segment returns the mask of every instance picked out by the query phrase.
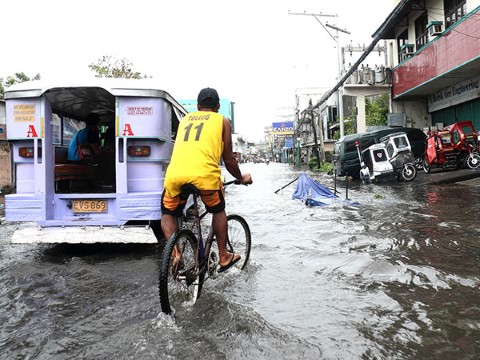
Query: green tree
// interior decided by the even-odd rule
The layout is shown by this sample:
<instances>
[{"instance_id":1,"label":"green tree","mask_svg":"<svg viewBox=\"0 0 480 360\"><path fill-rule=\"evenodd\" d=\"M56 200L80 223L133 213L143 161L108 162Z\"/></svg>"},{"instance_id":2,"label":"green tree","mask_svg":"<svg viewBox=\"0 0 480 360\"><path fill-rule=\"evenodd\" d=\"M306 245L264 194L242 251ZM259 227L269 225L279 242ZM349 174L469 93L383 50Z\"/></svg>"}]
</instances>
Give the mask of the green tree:
<instances>
[{"instance_id":1,"label":"green tree","mask_svg":"<svg viewBox=\"0 0 480 360\"><path fill-rule=\"evenodd\" d=\"M366 126L384 126L388 124L389 102L389 94L384 94L373 98L366 98L365 104L366 120Z\"/></svg>"},{"instance_id":2,"label":"green tree","mask_svg":"<svg viewBox=\"0 0 480 360\"><path fill-rule=\"evenodd\" d=\"M12 85L23 82L33 80L40 80L41 77L39 73L32 78L29 77L22 72L19 73L15 73L14 76L9 76L8 75L6 79L0 77L0 99L4 99L4 97L5 89Z\"/></svg>"},{"instance_id":3,"label":"green tree","mask_svg":"<svg viewBox=\"0 0 480 360\"><path fill-rule=\"evenodd\" d=\"M151 76L143 75L139 72L132 71L132 64L127 58L118 59L111 56L104 56L95 63L92 63L88 66L92 71L96 73L95 77L100 78L123 78L134 79L151 78Z\"/></svg>"}]
</instances>

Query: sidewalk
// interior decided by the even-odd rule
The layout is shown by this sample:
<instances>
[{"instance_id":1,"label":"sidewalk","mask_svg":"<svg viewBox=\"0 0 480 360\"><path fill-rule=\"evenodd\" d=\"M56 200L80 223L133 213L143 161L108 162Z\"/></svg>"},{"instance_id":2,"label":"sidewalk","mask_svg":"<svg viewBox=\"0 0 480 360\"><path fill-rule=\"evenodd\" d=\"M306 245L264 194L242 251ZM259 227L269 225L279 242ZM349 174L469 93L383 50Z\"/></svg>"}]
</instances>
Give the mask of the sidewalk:
<instances>
[{"instance_id":1,"label":"sidewalk","mask_svg":"<svg viewBox=\"0 0 480 360\"><path fill-rule=\"evenodd\" d=\"M428 184L444 184L462 182L470 180L471 185L475 182L472 179L476 179L479 185L480 183L480 169L464 169L454 170L434 169L428 174L421 170L417 172L417 177L413 181L414 183L423 185Z\"/></svg>"}]
</instances>

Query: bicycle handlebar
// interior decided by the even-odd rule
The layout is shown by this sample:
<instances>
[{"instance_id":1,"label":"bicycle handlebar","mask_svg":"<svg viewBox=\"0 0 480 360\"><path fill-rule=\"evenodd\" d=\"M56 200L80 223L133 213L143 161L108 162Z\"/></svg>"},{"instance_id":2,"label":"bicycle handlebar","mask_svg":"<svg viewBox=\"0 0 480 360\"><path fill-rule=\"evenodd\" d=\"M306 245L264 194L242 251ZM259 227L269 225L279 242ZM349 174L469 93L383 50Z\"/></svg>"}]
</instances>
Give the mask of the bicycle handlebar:
<instances>
[{"instance_id":1,"label":"bicycle handlebar","mask_svg":"<svg viewBox=\"0 0 480 360\"><path fill-rule=\"evenodd\" d=\"M235 179L236 180L232 180L227 182L223 182L224 187L225 186L233 184L240 185L241 183L241 182Z\"/></svg>"}]
</instances>

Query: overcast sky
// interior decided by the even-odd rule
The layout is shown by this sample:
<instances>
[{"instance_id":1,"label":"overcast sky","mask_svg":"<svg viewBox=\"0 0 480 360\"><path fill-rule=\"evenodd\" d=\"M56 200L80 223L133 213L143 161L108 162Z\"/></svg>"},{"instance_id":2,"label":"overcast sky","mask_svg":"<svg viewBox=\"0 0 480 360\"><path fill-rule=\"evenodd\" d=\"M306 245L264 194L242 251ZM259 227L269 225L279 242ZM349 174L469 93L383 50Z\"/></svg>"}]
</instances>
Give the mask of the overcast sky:
<instances>
[{"instance_id":1,"label":"overcast sky","mask_svg":"<svg viewBox=\"0 0 480 360\"><path fill-rule=\"evenodd\" d=\"M255 141L262 139L264 127L278 121L286 121L282 115L289 115L295 104L295 92L299 89L334 86L337 73L337 54L334 41L313 16L288 15L294 13L337 14L338 18L325 16L320 19L350 31L351 35L341 34L340 39L341 46L351 43L370 45L374 33L394 7L393 0L296 0L131 0L85 0L76 2L61 0L16 0L1 2L2 50L0 54L0 78L22 72L31 77L39 73L43 79L93 76L88 66L106 55L128 59L133 65L133 70L152 76L162 84L162 88L178 99L195 98L200 89L207 86L216 88L220 96L235 102L236 131Z\"/></svg>"}]
</instances>

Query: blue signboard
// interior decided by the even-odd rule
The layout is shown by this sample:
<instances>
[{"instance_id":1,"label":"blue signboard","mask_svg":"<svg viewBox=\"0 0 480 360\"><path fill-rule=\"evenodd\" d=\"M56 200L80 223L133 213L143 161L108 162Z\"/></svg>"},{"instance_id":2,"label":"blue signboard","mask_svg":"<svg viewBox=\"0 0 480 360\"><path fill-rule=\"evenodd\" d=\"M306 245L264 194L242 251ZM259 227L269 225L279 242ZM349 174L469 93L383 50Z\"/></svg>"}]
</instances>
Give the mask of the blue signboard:
<instances>
[{"instance_id":1,"label":"blue signboard","mask_svg":"<svg viewBox=\"0 0 480 360\"><path fill-rule=\"evenodd\" d=\"M294 139L292 138L286 138L285 141L285 147L290 149L294 147Z\"/></svg>"},{"instance_id":2,"label":"blue signboard","mask_svg":"<svg viewBox=\"0 0 480 360\"><path fill-rule=\"evenodd\" d=\"M272 123L273 133L273 134L282 135L293 135L294 133L294 123L292 122L276 122Z\"/></svg>"}]
</instances>

